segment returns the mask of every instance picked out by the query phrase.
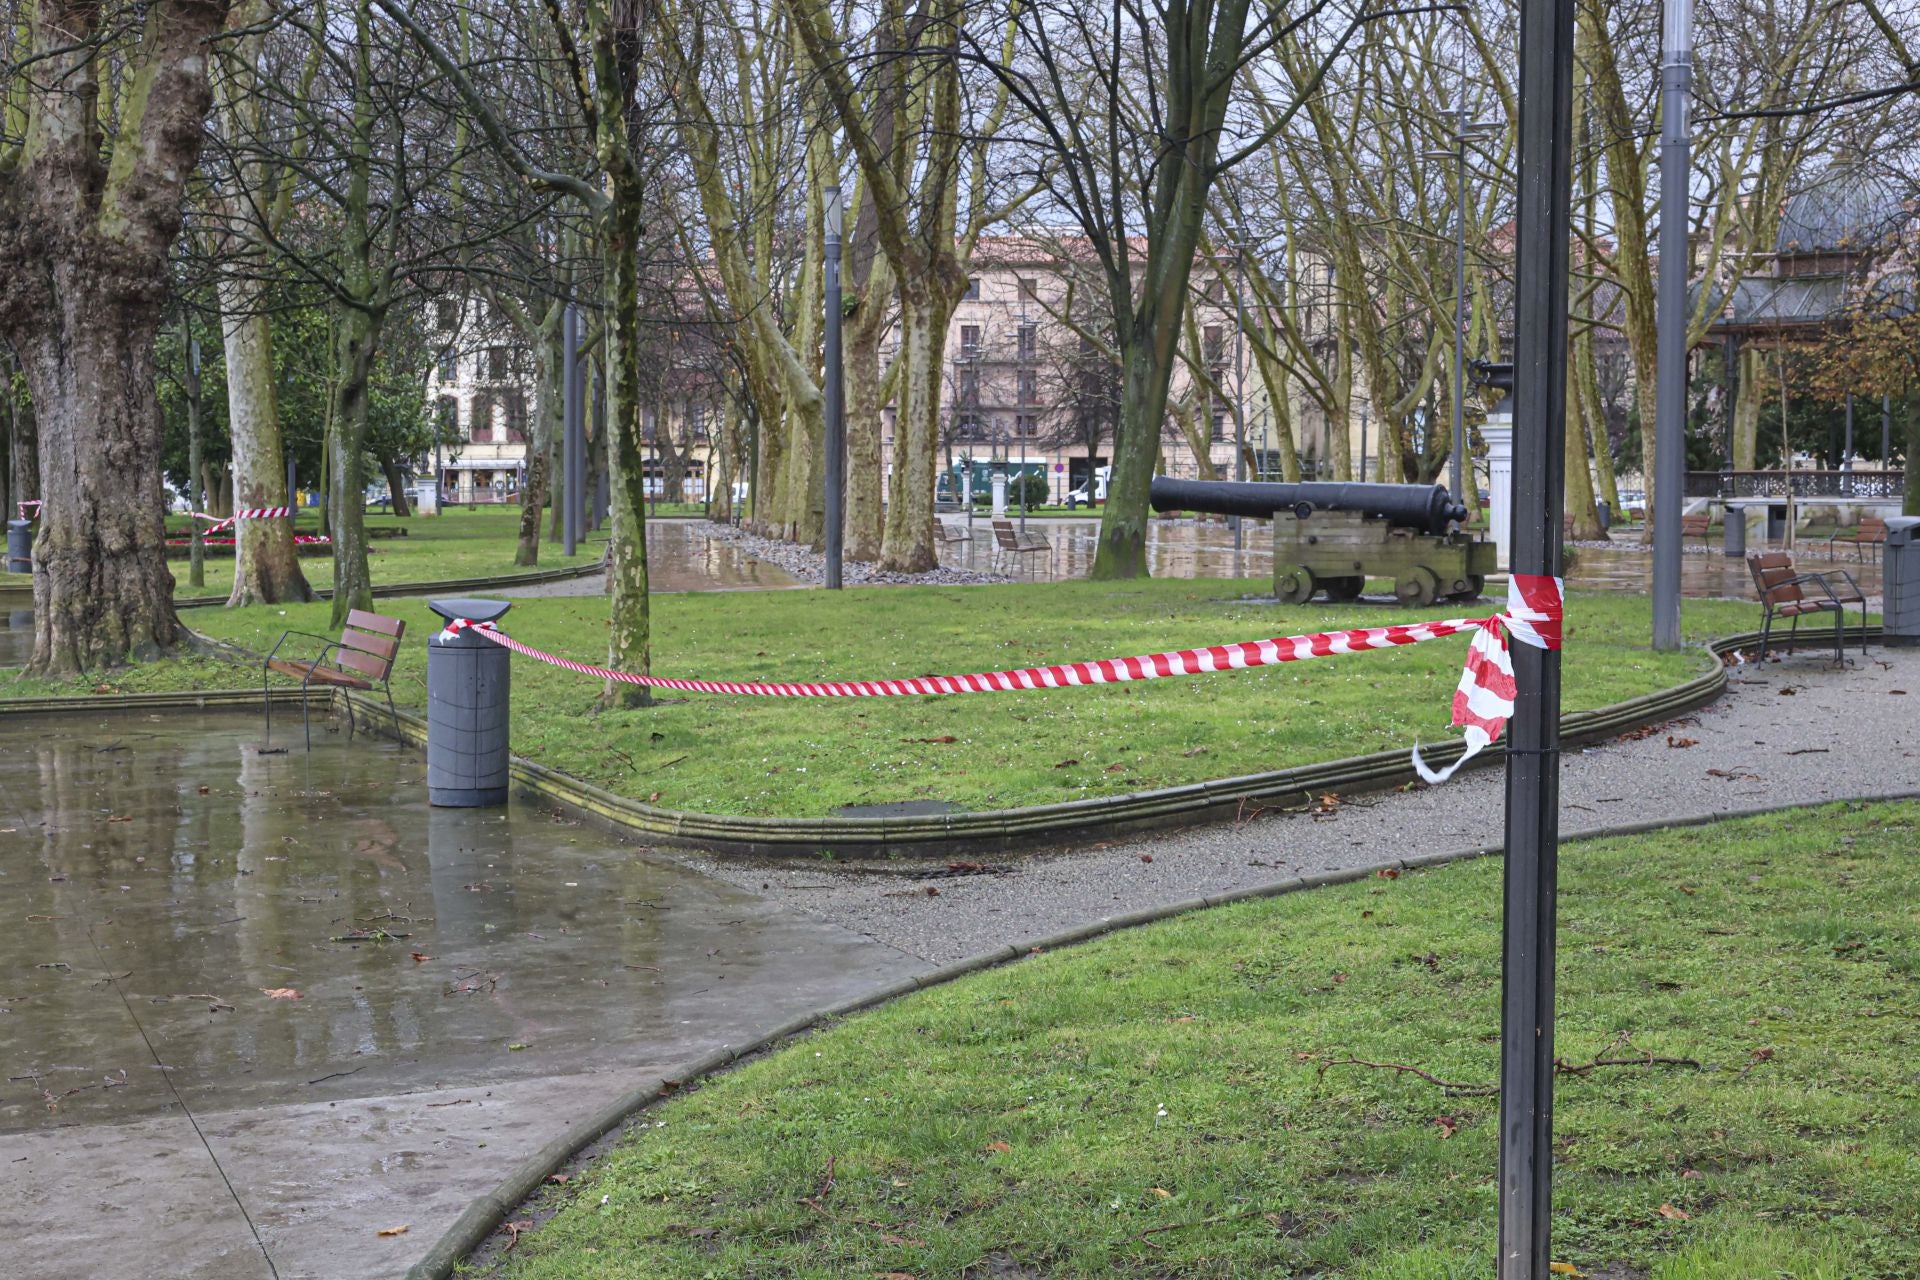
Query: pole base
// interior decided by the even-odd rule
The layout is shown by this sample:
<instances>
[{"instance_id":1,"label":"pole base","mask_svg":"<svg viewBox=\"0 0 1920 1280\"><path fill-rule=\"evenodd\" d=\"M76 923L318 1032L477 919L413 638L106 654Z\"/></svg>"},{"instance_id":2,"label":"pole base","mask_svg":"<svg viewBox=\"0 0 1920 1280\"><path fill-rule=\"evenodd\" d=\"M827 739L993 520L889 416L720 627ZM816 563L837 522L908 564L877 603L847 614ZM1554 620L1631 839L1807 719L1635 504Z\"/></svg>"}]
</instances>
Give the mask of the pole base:
<instances>
[{"instance_id":1,"label":"pole base","mask_svg":"<svg viewBox=\"0 0 1920 1280\"><path fill-rule=\"evenodd\" d=\"M429 804L434 807L486 807L507 804L509 796L509 787L503 786L494 788L474 789L429 787Z\"/></svg>"}]
</instances>

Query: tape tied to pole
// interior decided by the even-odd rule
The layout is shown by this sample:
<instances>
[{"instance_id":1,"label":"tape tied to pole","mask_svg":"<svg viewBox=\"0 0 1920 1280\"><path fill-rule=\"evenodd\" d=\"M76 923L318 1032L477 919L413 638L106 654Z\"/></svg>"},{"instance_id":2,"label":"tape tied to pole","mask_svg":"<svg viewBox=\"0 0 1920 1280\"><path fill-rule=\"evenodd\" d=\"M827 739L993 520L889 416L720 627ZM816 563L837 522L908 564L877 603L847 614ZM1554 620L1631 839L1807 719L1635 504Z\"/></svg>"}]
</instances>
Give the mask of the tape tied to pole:
<instances>
[{"instance_id":1,"label":"tape tied to pole","mask_svg":"<svg viewBox=\"0 0 1920 1280\"><path fill-rule=\"evenodd\" d=\"M671 678L619 671L546 653L504 633L492 623L454 618L437 636L443 641L468 630L513 652L564 670L625 684L724 695L779 697L855 697L920 696L1094 686L1243 669L1418 644L1465 632L1474 633L1453 707L1453 724L1465 727L1466 752L1445 770L1431 770L1414 749L1414 769L1430 784L1446 781L1463 764L1497 739L1514 707L1514 677L1507 651L1508 636L1544 648L1560 648L1563 602L1560 578L1513 574L1506 611L1486 618L1447 620L1308 634L1123 658L961 675L930 675L904 679L819 682L739 682Z\"/></svg>"},{"instance_id":2,"label":"tape tied to pole","mask_svg":"<svg viewBox=\"0 0 1920 1280\"><path fill-rule=\"evenodd\" d=\"M197 511L190 513L193 519L212 522L208 528L201 531L203 537L220 532L230 527L237 521L246 520L284 518L293 516L295 510L289 506L276 507L261 507L238 510L228 517L223 518Z\"/></svg>"}]
</instances>

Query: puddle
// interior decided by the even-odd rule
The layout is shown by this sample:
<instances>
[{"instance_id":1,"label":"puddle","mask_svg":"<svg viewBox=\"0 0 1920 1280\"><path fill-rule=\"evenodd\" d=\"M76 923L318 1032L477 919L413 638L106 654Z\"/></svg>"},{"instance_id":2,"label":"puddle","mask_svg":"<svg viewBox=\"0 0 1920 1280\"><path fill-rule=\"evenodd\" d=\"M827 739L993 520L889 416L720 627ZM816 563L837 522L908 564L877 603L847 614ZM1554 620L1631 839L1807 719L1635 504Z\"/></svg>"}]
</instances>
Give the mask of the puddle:
<instances>
[{"instance_id":1,"label":"puddle","mask_svg":"<svg viewBox=\"0 0 1920 1280\"><path fill-rule=\"evenodd\" d=\"M31 657L34 640L32 611L23 609L0 610L0 668L24 666Z\"/></svg>"},{"instance_id":2,"label":"puddle","mask_svg":"<svg viewBox=\"0 0 1920 1280\"><path fill-rule=\"evenodd\" d=\"M0 1132L152 1115L175 1107L168 1081L195 1110L395 1092L676 1060L697 1044L790 1011L802 989L871 972L877 948L824 922L780 914L760 899L528 804L490 810L430 809L421 754L381 740L316 734L315 750L260 755L256 716L10 722L0 768L0 1067Z\"/></svg>"}]
</instances>

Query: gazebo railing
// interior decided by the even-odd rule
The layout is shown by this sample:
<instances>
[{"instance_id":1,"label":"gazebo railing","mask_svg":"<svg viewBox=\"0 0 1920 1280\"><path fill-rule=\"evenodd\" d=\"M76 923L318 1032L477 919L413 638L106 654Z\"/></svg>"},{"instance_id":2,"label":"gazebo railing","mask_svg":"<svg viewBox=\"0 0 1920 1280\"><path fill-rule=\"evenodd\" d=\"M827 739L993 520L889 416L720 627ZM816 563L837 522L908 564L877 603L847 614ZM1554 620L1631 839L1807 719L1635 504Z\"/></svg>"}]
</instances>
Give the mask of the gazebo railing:
<instances>
[{"instance_id":1,"label":"gazebo railing","mask_svg":"<svg viewBox=\"0 0 1920 1280\"><path fill-rule=\"evenodd\" d=\"M1798 469L1791 472L1780 470L1748 471L1696 471L1687 473L1686 495L1695 498L1786 498L1789 484L1795 498L1900 499L1905 493L1905 470L1856 469L1851 471Z\"/></svg>"}]
</instances>

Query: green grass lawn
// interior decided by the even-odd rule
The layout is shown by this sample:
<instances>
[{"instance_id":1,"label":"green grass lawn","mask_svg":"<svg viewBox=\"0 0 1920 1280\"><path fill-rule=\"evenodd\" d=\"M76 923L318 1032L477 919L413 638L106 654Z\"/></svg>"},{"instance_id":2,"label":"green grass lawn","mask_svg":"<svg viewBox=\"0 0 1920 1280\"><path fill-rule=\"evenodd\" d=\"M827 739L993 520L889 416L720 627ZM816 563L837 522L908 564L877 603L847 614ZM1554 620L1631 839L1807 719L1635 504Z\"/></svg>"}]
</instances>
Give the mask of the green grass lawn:
<instances>
[{"instance_id":1,"label":"green grass lawn","mask_svg":"<svg viewBox=\"0 0 1920 1280\"><path fill-rule=\"evenodd\" d=\"M1407 1064L1463 1084L1497 1080L1501 865L1491 859L1184 916L929 990L796 1042L648 1112L608 1155L550 1197L560 1213L521 1241L500 1267L513 1280L913 1277L917 1280L1165 1280L1273 1275L1374 1280L1468 1280L1493 1273L1497 1098L1454 1096L1414 1076L1326 1063L1343 1057ZM1701 1064L1605 1068L1557 1082L1554 1255L1584 1275L1619 1280L1907 1280L1920 1273L1919 917L1914 910L1920 805L1821 810L1566 848L1561 866L1558 1052L1572 1063L1651 1052Z\"/></svg>"},{"instance_id":2,"label":"green grass lawn","mask_svg":"<svg viewBox=\"0 0 1920 1280\"><path fill-rule=\"evenodd\" d=\"M798 700L679 695L654 708L597 712L597 681L515 658L513 751L624 794L679 809L734 815L821 816L842 805L936 798L976 811L1121 793L1280 768L1452 737L1449 708L1468 642L1464 636L1408 648L1245 671L1107 687L920 698ZM1277 606L1244 598L1270 589L1264 581L1158 580L1121 585L1089 582L678 595L655 598L654 672L663 675L748 680L855 679L985 671L1449 615L1448 606L1413 612L1375 606ZM1647 601L1617 594L1576 597L1570 613L1564 699L1569 710L1593 708L1688 679L1704 667L1700 652L1651 653ZM604 662L607 601L591 596L520 601L503 623L517 637L557 655ZM328 605L192 611L186 621L207 634L264 653L285 628L331 634ZM247 686L258 671L200 658L116 671L100 687L118 690ZM406 619L410 632L393 686L402 707L423 707L425 639L440 624L420 600L385 600L379 609ZM1688 601L1685 618L1694 637L1722 636L1755 624L1750 605ZM0 688L14 696L87 689L94 680L58 688L17 678Z\"/></svg>"},{"instance_id":3,"label":"green grass lawn","mask_svg":"<svg viewBox=\"0 0 1920 1280\"><path fill-rule=\"evenodd\" d=\"M369 541L369 567L374 583L431 581L527 572L513 563L520 521L520 508L491 507L474 510L447 506L441 515L400 518L371 511L366 518L369 526L404 527L408 536ZM190 586L188 560L169 560L177 597L226 596L232 585L233 561L231 556L204 560L205 587ZM310 584L317 588L333 585L330 557L302 557L301 564ZM561 556L559 544L542 542L540 570L572 564ZM318 509L301 508L296 528L299 533L322 533ZM588 534L589 552L597 558L605 539L605 533ZM185 535L184 517L169 517L169 536Z\"/></svg>"}]
</instances>

